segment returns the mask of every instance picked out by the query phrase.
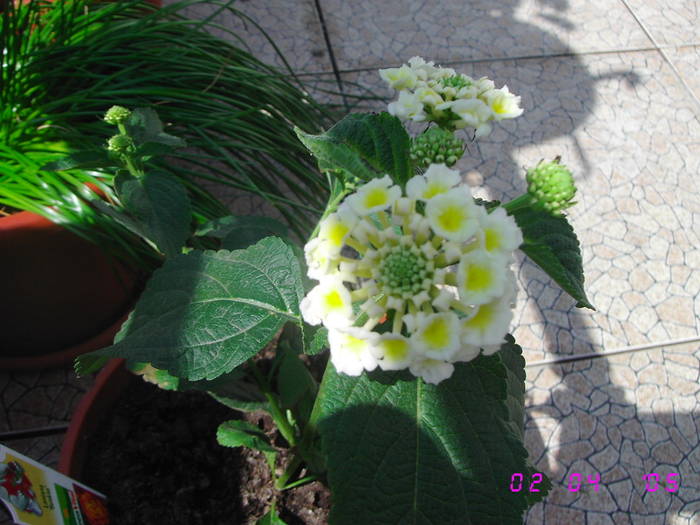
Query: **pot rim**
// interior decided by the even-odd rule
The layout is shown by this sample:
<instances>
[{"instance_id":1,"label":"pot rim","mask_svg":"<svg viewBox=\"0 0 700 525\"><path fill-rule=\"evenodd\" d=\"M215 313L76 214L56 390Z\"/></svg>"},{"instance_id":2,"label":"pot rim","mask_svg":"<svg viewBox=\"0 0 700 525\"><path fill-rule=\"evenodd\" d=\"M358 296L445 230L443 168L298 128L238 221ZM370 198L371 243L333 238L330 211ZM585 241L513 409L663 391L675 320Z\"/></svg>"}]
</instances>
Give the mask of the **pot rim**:
<instances>
[{"instance_id":1,"label":"pot rim","mask_svg":"<svg viewBox=\"0 0 700 525\"><path fill-rule=\"evenodd\" d=\"M61 350L45 354L28 357L16 356L0 356L0 370L8 371L29 370L50 369L59 367L67 364L80 355L111 345L115 336L123 324L128 319L130 309L106 328L94 336L81 342Z\"/></svg>"},{"instance_id":2,"label":"pot rim","mask_svg":"<svg viewBox=\"0 0 700 525\"><path fill-rule=\"evenodd\" d=\"M111 359L97 375L94 384L83 396L74 411L61 448L57 470L63 474L75 479L80 480L86 458L86 446L89 438L104 417L108 415L111 407L125 389L133 377L125 366L125 359Z\"/></svg>"}]
</instances>

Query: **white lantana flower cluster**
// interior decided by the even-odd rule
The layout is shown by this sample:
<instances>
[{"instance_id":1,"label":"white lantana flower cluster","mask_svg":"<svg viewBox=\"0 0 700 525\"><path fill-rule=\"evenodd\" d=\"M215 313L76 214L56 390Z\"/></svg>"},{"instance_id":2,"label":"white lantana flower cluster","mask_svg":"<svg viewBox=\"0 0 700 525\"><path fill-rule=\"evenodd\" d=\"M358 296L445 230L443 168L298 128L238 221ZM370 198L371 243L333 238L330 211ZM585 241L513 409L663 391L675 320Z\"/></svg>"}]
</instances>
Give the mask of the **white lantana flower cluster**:
<instances>
[{"instance_id":1,"label":"white lantana flower cluster","mask_svg":"<svg viewBox=\"0 0 700 525\"><path fill-rule=\"evenodd\" d=\"M404 193L388 176L368 182L344 200L337 210L321 222L318 235L305 246L308 275L319 282L301 302L303 318L310 324L322 324L328 329L332 363L339 372L354 376L378 367L384 370L406 369L430 383L436 384L452 375L455 362L473 360L482 350L486 355L497 351L508 330L516 288L514 275L510 269L512 253L522 242L522 234L513 219L501 207L489 212L475 202L468 187L461 183L460 173L441 164L432 164L425 173L408 180Z\"/></svg>"},{"instance_id":2,"label":"white lantana flower cluster","mask_svg":"<svg viewBox=\"0 0 700 525\"><path fill-rule=\"evenodd\" d=\"M381 77L390 87L400 92L397 100L389 104L388 109L389 113L403 120L412 120L417 122L432 121L437 123L441 126L453 129L474 128L476 137L488 135L491 130L490 122L513 118L521 115L523 111L520 107L520 97L511 93L507 86L496 89L493 81L485 77L476 80L464 74L456 73L454 69L437 66L419 57L414 57L401 67L378 70Z\"/></svg>"}]
</instances>

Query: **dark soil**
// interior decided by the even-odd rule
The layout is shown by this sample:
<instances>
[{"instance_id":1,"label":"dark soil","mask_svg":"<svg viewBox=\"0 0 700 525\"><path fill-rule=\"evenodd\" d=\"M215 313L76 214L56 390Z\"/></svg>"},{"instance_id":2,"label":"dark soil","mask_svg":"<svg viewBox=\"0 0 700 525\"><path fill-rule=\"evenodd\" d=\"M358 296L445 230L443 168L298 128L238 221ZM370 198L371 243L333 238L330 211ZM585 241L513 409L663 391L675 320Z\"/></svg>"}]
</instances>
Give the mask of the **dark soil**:
<instances>
[{"instance_id":1,"label":"dark soil","mask_svg":"<svg viewBox=\"0 0 700 525\"><path fill-rule=\"evenodd\" d=\"M215 439L216 428L223 421L239 417L238 413L220 404L203 392L168 392L134 377L124 394L89 441L88 457L83 476L84 483L106 494L113 524L118 525L180 525L210 525L253 524L266 513L276 495L278 512L288 525L322 525L326 523L330 504L329 491L318 482L281 493L274 491L269 470L261 453L246 449L221 447ZM251 414L245 418L267 432L275 444L281 441L267 415Z\"/></svg>"}]
</instances>

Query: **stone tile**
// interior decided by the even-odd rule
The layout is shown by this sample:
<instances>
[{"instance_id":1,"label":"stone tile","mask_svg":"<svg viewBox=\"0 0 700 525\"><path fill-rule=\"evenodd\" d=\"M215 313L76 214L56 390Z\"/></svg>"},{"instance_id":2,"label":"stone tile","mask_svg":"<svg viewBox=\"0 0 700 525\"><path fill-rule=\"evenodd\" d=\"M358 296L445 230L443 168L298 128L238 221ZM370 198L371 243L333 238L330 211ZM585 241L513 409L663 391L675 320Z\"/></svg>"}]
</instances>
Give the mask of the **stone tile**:
<instances>
[{"instance_id":1,"label":"stone tile","mask_svg":"<svg viewBox=\"0 0 700 525\"><path fill-rule=\"evenodd\" d=\"M696 0L656 0L652 2L641 0L625 0L659 45L674 45L700 43L700 28L697 23L700 18L700 9Z\"/></svg>"},{"instance_id":2,"label":"stone tile","mask_svg":"<svg viewBox=\"0 0 700 525\"><path fill-rule=\"evenodd\" d=\"M183 12L187 17L196 20L203 20L213 15L212 23L221 27L211 29L212 34L249 50L252 55L268 64L285 68L285 59L296 73L331 72L332 68L319 18L313 0L296 0L292 1L276 0L261 2L243 0L234 4L235 9L221 10L220 5L198 2L186 8ZM172 4L177 0L163 0L164 8ZM278 53L264 32L265 32L278 48L282 56ZM236 14L236 10L244 15Z\"/></svg>"},{"instance_id":3,"label":"stone tile","mask_svg":"<svg viewBox=\"0 0 700 525\"><path fill-rule=\"evenodd\" d=\"M673 47L664 49L664 51L675 66L685 81L698 99L700 99L700 45L693 46Z\"/></svg>"},{"instance_id":4,"label":"stone tile","mask_svg":"<svg viewBox=\"0 0 700 525\"><path fill-rule=\"evenodd\" d=\"M59 369L28 373L16 372L0 372L0 430L22 430L44 426L55 426L69 421L73 410L82 395L92 383L92 377L77 378L71 366Z\"/></svg>"},{"instance_id":5,"label":"stone tile","mask_svg":"<svg viewBox=\"0 0 700 525\"><path fill-rule=\"evenodd\" d=\"M370 68L400 64L415 55L442 62L580 52L629 49L649 46L650 42L629 12L622 3L597 0L570 5L566 2L551 2L498 0L494 1L477 0L470 2L467 9L463 2L452 0L440 2L438 11L434 4L417 1L387 0L383 2L347 2L340 0L321 0L331 42L340 69Z\"/></svg>"},{"instance_id":6,"label":"stone tile","mask_svg":"<svg viewBox=\"0 0 700 525\"><path fill-rule=\"evenodd\" d=\"M611 516L614 523L663 523L664 515L668 523L692 523L700 517L699 509L689 503L700 498L698 431L700 426L700 385L697 381L700 355L700 344L686 344L578 363L568 372L563 366L542 367L528 385L528 391L539 389L538 405L527 409L526 448L537 451L539 463L560 490L565 489L572 472L587 472L601 475L601 485L605 487L606 497L582 496L568 504L560 496L555 503L546 499L543 514L547 516L547 506L552 517L561 508L582 510L589 521L602 519L596 513ZM666 492L655 494L646 491L643 476L651 472L659 473L662 481L669 472L680 473L682 490L672 494ZM567 409L584 392L591 405L586 413L577 408L567 414ZM672 376L695 386L687 395L670 386ZM552 406L559 406L559 411L548 410L546 420L536 416ZM538 523L533 516L528 523Z\"/></svg>"}]
</instances>

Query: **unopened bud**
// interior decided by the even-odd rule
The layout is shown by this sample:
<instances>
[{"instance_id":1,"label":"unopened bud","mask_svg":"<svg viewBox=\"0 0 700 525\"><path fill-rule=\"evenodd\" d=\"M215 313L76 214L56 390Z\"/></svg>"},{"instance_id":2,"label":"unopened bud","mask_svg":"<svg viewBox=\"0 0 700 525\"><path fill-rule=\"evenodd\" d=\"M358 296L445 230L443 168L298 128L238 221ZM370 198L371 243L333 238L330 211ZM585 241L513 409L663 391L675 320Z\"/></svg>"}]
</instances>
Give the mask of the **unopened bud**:
<instances>
[{"instance_id":1,"label":"unopened bud","mask_svg":"<svg viewBox=\"0 0 700 525\"><path fill-rule=\"evenodd\" d=\"M433 164L445 163L448 167L454 165L461 157L464 151L464 143L451 132L442 128L437 127L430 129L421 135L413 139L411 146L411 158L420 166L426 167Z\"/></svg>"},{"instance_id":2,"label":"unopened bud","mask_svg":"<svg viewBox=\"0 0 700 525\"><path fill-rule=\"evenodd\" d=\"M122 134L111 137L108 141L107 146L108 150L118 153L130 153L134 151L134 143L132 139L127 135L120 135Z\"/></svg>"},{"instance_id":3,"label":"unopened bud","mask_svg":"<svg viewBox=\"0 0 700 525\"><path fill-rule=\"evenodd\" d=\"M576 204L572 200L576 192L574 180L570 170L564 165L559 163L561 158L557 157L551 162L540 161L535 168L528 170L526 177L528 184L528 192L532 198L532 206L549 212L555 215L560 215L563 210Z\"/></svg>"},{"instance_id":4,"label":"unopened bud","mask_svg":"<svg viewBox=\"0 0 700 525\"><path fill-rule=\"evenodd\" d=\"M126 122L131 115L131 111L124 107L115 105L110 108L105 114L104 119L108 124L115 125L122 124Z\"/></svg>"}]
</instances>

